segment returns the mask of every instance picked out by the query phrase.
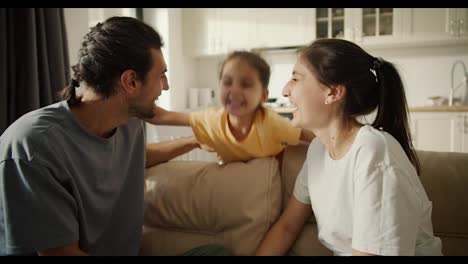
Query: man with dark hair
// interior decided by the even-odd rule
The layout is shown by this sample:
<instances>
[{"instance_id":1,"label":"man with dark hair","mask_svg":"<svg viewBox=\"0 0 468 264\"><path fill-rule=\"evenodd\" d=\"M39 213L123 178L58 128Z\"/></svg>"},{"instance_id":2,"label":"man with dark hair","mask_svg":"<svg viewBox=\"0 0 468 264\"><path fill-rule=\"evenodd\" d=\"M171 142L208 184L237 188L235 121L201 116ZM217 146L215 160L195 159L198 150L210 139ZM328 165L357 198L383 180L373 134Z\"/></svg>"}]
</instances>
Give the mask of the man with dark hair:
<instances>
[{"instance_id":1,"label":"man with dark hair","mask_svg":"<svg viewBox=\"0 0 468 264\"><path fill-rule=\"evenodd\" d=\"M200 146L194 138L180 139L177 143L145 145L144 123L141 119L153 117L154 102L163 91L169 88L166 76L166 65L161 49L163 45L160 35L152 28L139 20L127 17L113 17L96 26L86 35L79 53L79 62L73 68L74 74L71 84L63 92L64 101L27 113L10 126L0 138L0 255L32 254L47 255L136 255L140 250L143 220L144 169L173 158ZM80 93L74 92L78 86Z\"/></svg>"}]
</instances>

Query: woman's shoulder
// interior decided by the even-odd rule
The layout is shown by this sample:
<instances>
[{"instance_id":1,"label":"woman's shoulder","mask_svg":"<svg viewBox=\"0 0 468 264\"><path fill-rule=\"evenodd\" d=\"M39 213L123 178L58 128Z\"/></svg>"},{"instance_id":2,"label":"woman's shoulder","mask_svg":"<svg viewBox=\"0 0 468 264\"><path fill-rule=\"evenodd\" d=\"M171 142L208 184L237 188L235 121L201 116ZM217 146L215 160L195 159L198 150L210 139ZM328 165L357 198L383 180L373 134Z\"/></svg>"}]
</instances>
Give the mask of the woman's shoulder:
<instances>
[{"instance_id":1,"label":"woman's shoulder","mask_svg":"<svg viewBox=\"0 0 468 264\"><path fill-rule=\"evenodd\" d=\"M369 125L364 125L360 130L356 139L353 147L357 157L357 162L369 162L371 164L378 166L382 165L393 166L400 166L403 164L407 164L407 156L400 144L391 134L383 130L377 129Z\"/></svg>"}]
</instances>

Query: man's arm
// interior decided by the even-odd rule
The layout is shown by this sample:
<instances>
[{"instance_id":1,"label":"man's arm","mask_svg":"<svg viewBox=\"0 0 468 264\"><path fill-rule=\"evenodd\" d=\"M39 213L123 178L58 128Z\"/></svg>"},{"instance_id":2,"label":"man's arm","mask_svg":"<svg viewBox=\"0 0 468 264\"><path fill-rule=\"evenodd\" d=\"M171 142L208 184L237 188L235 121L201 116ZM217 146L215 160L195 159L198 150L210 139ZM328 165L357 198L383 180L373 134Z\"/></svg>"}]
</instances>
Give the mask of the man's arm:
<instances>
[{"instance_id":1,"label":"man's arm","mask_svg":"<svg viewBox=\"0 0 468 264\"><path fill-rule=\"evenodd\" d=\"M90 255L86 253L79 248L78 243L79 242L77 242L61 247L53 248L40 251L37 252L39 256L86 256Z\"/></svg>"},{"instance_id":2,"label":"man's arm","mask_svg":"<svg viewBox=\"0 0 468 264\"><path fill-rule=\"evenodd\" d=\"M170 141L161 142L157 143L153 143L147 144L146 149L146 168L157 165L161 163L166 162L176 157L184 154L196 148L201 147L195 137L188 137L186 138L182 138Z\"/></svg>"},{"instance_id":3,"label":"man's arm","mask_svg":"<svg viewBox=\"0 0 468 264\"><path fill-rule=\"evenodd\" d=\"M154 125L161 125L182 126L190 126L189 119L189 114L185 113L178 112L172 111L168 111L162 108L155 105L153 109L154 115L154 117L150 119L145 119L145 121L150 123Z\"/></svg>"}]
</instances>

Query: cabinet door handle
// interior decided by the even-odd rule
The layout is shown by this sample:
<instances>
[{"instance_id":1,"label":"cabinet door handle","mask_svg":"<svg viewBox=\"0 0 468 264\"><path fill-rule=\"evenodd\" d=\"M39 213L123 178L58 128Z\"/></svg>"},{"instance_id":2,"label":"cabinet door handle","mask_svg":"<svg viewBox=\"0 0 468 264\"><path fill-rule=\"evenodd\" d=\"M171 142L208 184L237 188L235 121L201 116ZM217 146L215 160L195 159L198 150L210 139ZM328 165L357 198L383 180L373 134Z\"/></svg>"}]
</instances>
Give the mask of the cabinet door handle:
<instances>
[{"instance_id":1,"label":"cabinet door handle","mask_svg":"<svg viewBox=\"0 0 468 264\"><path fill-rule=\"evenodd\" d=\"M465 33L464 30L464 23L465 23L464 19L460 19L458 22L458 36L460 36L464 34Z\"/></svg>"},{"instance_id":2,"label":"cabinet door handle","mask_svg":"<svg viewBox=\"0 0 468 264\"><path fill-rule=\"evenodd\" d=\"M455 34L455 27L457 23L454 19L451 19L450 22L449 27L449 31L450 35L454 36Z\"/></svg>"}]
</instances>

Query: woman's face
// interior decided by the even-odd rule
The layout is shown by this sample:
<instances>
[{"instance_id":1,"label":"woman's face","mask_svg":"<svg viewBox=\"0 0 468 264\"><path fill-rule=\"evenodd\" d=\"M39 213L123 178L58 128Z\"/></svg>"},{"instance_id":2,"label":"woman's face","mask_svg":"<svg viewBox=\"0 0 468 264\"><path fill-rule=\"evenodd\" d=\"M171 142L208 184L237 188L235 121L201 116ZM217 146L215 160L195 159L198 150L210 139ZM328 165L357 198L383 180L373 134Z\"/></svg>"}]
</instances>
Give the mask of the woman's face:
<instances>
[{"instance_id":1,"label":"woman's face","mask_svg":"<svg viewBox=\"0 0 468 264\"><path fill-rule=\"evenodd\" d=\"M321 127L327 119L330 113L328 105L325 102L329 93L330 89L319 82L307 65L306 61L300 56L294 66L292 76L283 89L283 95L289 98L292 105L295 109L293 113L293 117L292 122L294 126L309 129Z\"/></svg>"}]
</instances>

